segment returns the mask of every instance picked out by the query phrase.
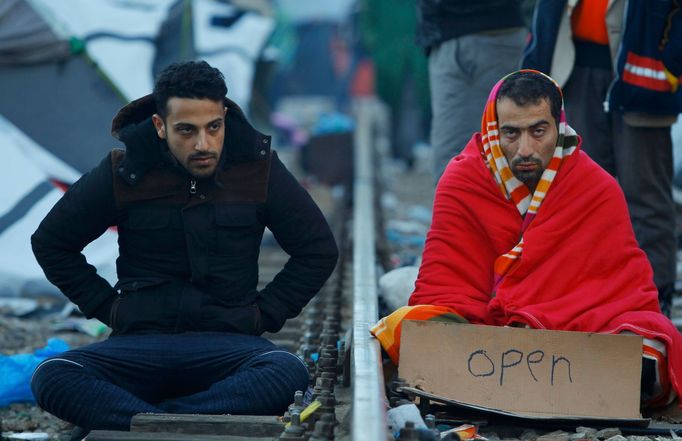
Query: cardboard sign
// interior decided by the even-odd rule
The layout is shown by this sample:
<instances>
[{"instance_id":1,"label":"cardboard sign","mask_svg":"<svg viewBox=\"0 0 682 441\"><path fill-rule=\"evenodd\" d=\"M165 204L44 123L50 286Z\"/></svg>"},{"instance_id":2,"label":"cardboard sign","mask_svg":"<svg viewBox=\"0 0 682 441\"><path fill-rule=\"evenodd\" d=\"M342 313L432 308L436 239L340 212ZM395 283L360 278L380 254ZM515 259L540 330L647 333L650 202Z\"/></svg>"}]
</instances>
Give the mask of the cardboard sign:
<instances>
[{"instance_id":1,"label":"cardboard sign","mask_svg":"<svg viewBox=\"0 0 682 441\"><path fill-rule=\"evenodd\" d=\"M591 418L640 418L639 407L642 348L642 338L638 336L540 330L424 321L405 321L402 326L399 374L412 386L439 397L486 408L495 409L525 416Z\"/></svg>"}]
</instances>

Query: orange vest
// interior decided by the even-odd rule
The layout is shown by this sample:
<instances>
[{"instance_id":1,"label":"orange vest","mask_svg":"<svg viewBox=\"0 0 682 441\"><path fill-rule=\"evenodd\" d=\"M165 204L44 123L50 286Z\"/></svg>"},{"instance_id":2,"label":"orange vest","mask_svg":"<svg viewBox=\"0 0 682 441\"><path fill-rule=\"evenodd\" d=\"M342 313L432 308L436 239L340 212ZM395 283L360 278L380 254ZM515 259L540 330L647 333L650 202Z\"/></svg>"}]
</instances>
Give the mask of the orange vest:
<instances>
[{"instance_id":1,"label":"orange vest","mask_svg":"<svg viewBox=\"0 0 682 441\"><path fill-rule=\"evenodd\" d=\"M608 5L608 0L581 0L574 9L571 16L571 22L574 39L607 45L609 44L608 35L606 25L606 12Z\"/></svg>"}]
</instances>

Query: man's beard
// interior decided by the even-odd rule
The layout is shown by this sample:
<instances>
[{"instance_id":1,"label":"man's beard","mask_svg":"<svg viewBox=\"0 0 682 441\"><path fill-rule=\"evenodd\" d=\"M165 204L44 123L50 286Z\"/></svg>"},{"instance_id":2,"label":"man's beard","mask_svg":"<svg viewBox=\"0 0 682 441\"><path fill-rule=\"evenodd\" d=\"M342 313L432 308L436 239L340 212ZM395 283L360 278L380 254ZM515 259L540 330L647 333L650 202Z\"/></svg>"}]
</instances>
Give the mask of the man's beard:
<instances>
[{"instance_id":1,"label":"man's beard","mask_svg":"<svg viewBox=\"0 0 682 441\"><path fill-rule=\"evenodd\" d=\"M198 153L190 154L187 160L188 163L187 168L191 175L196 178L200 179L209 177L214 174L218 164L218 159L217 155L213 152L206 152ZM215 162L211 166L207 167L202 167L192 162L195 160L200 160L203 159L213 159Z\"/></svg>"},{"instance_id":2,"label":"man's beard","mask_svg":"<svg viewBox=\"0 0 682 441\"><path fill-rule=\"evenodd\" d=\"M538 183L544 171L544 168L540 159L532 157L521 158L513 159L511 166L512 171L515 177L525 184L529 189L534 190ZM520 170L519 167L522 164L534 164L538 167L532 170Z\"/></svg>"}]
</instances>

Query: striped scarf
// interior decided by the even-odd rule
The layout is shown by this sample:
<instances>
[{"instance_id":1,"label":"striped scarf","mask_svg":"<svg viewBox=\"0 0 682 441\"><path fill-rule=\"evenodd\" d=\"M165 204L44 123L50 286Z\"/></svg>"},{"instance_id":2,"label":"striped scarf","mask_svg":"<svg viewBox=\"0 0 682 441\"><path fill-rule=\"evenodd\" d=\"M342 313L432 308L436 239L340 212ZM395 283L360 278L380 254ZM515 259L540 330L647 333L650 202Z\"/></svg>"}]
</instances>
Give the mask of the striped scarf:
<instances>
[{"instance_id":1,"label":"striped scarf","mask_svg":"<svg viewBox=\"0 0 682 441\"><path fill-rule=\"evenodd\" d=\"M481 134L482 141L481 152L485 158L487 165L505 198L513 201L520 214L524 217L521 229L521 239L511 250L497 258L494 265L496 287L518 260L522 253L524 245L523 234L534 218L544 199L564 159L573 154L576 150L578 143L578 138L576 133L566 122L563 104L561 110L557 142L552 158L543 173L533 194L531 194L529 188L513 175L512 171L499 143L499 138L496 103L500 87L509 74L500 80L491 90L482 119ZM548 76L537 71L526 69L519 72L532 72L540 74L551 80L560 91L558 84Z\"/></svg>"}]
</instances>

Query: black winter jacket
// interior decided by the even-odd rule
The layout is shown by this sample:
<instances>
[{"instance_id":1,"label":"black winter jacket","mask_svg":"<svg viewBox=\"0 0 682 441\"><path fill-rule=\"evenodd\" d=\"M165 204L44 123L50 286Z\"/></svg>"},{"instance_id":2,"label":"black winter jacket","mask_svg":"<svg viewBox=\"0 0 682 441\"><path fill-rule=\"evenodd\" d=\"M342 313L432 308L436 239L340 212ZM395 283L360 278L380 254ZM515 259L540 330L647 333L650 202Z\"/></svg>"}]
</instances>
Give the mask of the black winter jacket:
<instances>
[{"instance_id":1,"label":"black winter jacket","mask_svg":"<svg viewBox=\"0 0 682 441\"><path fill-rule=\"evenodd\" d=\"M255 131L236 104L226 99L227 107L225 145L215 177L194 181L195 192L190 190L193 179L172 157L165 142L156 136L150 117L156 110L150 95L126 106L114 120L113 134L126 143L126 150L114 150L98 166L75 183L48 214L32 237L34 253L46 276L89 317L95 316L109 325L118 334L129 333L203 331L234 332L258 335L265 331L276 332L288 318L295 317L322 286L335 267L338 251L328 224L315 203L269 148L270 138ZM119 237L118 282L114 288L88 264L80 251L112 225L117 227ZM269 228L280 245L291 256L284 267L262 291L257 292L259 248L265 226Z\"/></svg>"},{"instance_id":2,"label":"black winter jacket","mask_svg":"<svg viewBox=\"0 0 682 441\"><path fill-rule=\"evenodd\" d=\"M419 0L418 7L418 22L416 42L427 51L445 41L465 35L486 31L524 26L519 0Z\"/></svg>"}]
</instances>

